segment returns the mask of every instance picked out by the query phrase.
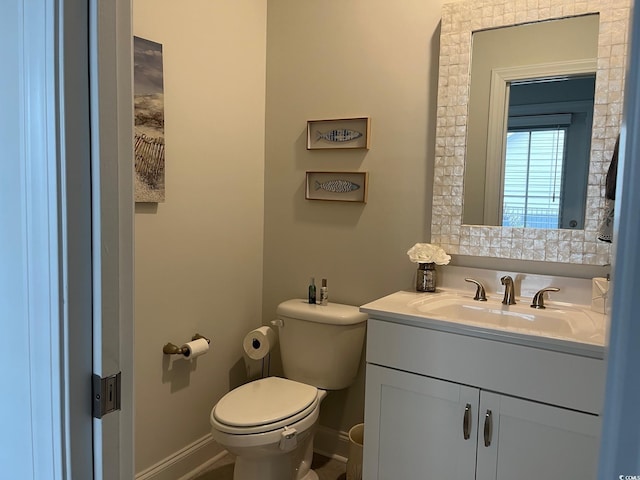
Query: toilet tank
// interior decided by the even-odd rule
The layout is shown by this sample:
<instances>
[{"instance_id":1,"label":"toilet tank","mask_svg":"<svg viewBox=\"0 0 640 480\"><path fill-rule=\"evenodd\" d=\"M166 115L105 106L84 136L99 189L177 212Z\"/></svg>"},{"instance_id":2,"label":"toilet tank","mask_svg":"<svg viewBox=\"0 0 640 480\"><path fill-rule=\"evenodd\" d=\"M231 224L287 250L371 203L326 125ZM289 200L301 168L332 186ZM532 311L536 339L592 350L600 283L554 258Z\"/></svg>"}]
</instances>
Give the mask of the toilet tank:
<instances>
[{"instance_id":1,"label":"toilet tank","mask_svg":"<svg viewBox=\"0 0 640 480\"><path fill-rule=\"evenodd\" d=\"M354 306L331 303L327 305L309 304L307 300L293 299L281 303L277 309L279 337L281 355L284 373L287 378L328 390L344 389L352 384L357 374L364 343L367 315Z\"/></svg>"}]
</instances>

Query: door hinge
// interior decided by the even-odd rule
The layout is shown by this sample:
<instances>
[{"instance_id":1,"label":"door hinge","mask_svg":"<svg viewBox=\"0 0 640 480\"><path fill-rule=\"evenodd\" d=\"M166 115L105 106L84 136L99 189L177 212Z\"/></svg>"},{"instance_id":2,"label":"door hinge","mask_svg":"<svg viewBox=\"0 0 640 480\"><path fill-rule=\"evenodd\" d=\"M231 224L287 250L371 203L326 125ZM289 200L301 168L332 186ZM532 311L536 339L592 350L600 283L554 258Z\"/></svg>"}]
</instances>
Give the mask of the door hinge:
<instances>
[{"instance_id":1,"label":"door hinge","mask_svg":"<svg viewBox=\"0 0 640 480\"><path fill-rule=\"evenodd\" d=\"M92 377L92 409L93 417L100 419L106 414L121 409L121 371L116 374L102 378L94 373Z\"/></svg>"}]
</instances>

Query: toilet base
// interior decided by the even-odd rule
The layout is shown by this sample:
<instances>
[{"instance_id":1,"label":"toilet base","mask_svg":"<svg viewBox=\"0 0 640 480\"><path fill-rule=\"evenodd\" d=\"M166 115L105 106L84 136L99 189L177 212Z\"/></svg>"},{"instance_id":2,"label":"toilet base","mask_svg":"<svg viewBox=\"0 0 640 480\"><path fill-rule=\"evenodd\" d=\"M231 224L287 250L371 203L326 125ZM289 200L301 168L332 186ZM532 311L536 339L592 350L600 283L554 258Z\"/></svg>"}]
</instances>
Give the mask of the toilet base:
<instances>
[{"instance_id":1,"label":"toilet base","mask_svg":"<svg viewBox=\"0 0 640 480\"><path fill-rule=\"evenodd\" d=\"M309 429L298 436L298 447L291 452L276 452L277 446L268 448L269 454L259 449L246 450L242 452L232 449L228 449L237 455L235 463L233 480L319 480L318 475L310 468L313 455L313 442L315 430L315 424Z\"/></svg>"}]
</instances>

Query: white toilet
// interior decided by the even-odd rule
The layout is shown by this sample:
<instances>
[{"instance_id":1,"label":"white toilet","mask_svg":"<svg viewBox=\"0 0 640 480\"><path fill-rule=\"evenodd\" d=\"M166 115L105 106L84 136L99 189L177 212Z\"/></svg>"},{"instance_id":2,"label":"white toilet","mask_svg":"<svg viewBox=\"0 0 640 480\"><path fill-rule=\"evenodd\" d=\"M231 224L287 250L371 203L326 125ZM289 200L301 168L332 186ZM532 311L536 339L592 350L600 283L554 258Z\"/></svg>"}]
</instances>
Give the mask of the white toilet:
<instances>
[{"instance_id":1,"label":"white toilet","mask_svg":"<svg viewBox=\"0 0 640 480\"><path fill-rule=\"evenodd\" d=\"M233 480L318 480L318 475L310 469L313 452L313 437L319 413L319 406L327 391L343 389L351 385L357 374L364 341L367 315L360 312L357 307L331 303L327 305L310 304L305 300L296 299L283 302L277 307L277 319L271 323L278 328L282 363L286 378L268 377L248 383L229 392L213 408L210 415L213 438L236 456Z\"/></svg>"}]
</instances>

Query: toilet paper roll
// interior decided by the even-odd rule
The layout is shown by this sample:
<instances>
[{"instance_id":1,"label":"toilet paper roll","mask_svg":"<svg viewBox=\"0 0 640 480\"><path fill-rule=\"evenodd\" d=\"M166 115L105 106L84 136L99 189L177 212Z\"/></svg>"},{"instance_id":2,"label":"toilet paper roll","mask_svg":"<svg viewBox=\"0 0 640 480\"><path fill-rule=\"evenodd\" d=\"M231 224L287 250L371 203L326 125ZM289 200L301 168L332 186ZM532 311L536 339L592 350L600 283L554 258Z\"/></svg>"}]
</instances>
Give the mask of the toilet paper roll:
<instances>
[{"instance_id":1,"label":"toilet paper roll","mask_svg":"<svg viewBox=\"0 0 640 480\"><path fill-rule=\"evenodd\" d=\"M182 345L182 349L186 349L183 354L185 358L193 359L206 353L209 348L209 344L206 339L202 338L197 339L189 342Z\"/></svg>"},{"instance_id":2,"label":"toilet paper roll","mask_svg":"<svg viewBox=\"0 0 640 480\"><path fill-rule=\"evenodd\" d=\"M259 360L265 357L277 343L277 336L273 329L267 326L264 326L257 329L250 331L245 337L243 341L243 348L246 354L253 360Z\"/></svg>"}]
</instances>

